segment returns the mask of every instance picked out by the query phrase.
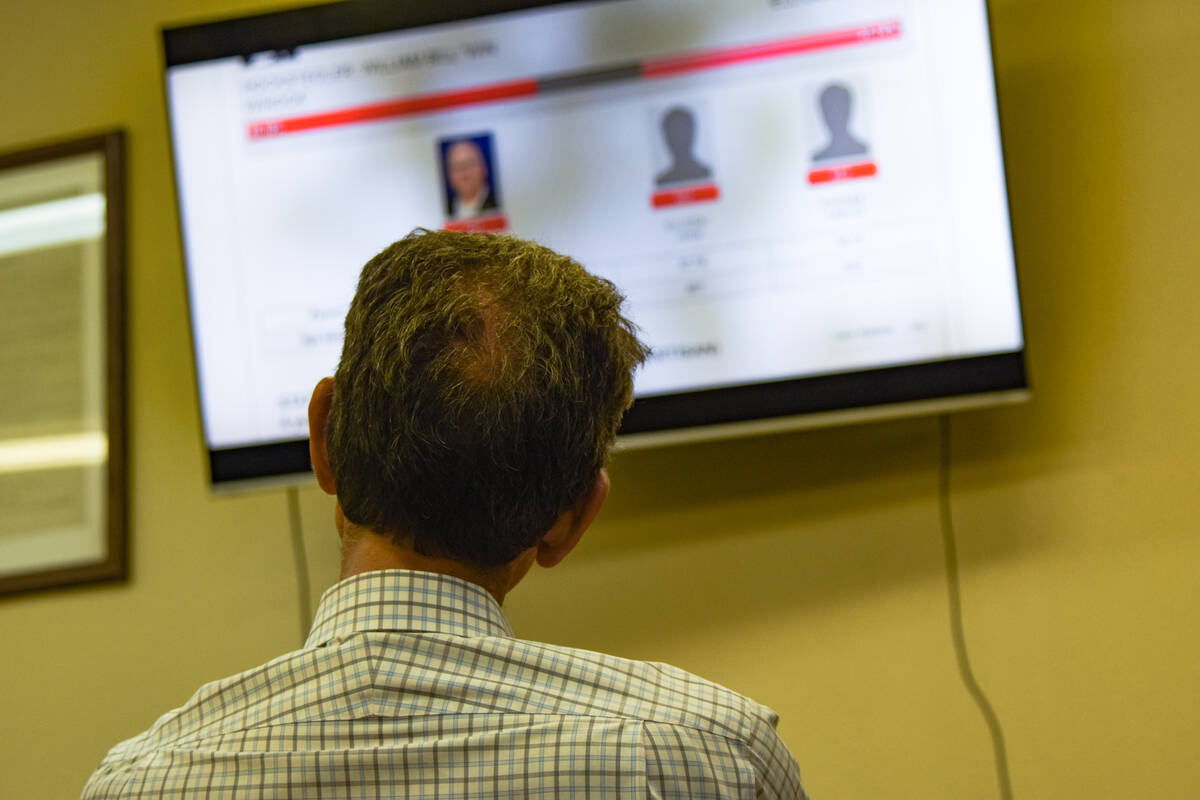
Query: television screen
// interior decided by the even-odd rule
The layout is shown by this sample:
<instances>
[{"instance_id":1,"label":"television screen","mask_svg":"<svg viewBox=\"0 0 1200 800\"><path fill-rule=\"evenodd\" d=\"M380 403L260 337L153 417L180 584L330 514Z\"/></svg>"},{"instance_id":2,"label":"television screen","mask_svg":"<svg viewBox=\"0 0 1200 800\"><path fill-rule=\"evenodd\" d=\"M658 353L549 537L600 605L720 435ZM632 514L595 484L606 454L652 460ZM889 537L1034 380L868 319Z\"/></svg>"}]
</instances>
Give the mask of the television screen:
<instances>
[{"instance_id":1,"label":"television screen","mask_svg":"<svg viewBox=\"0 0 1200 800\"><path fill-rule=\"evenodd\" d=\"M513 233L569 254L618 285L653 354L635 378L636 401L621 430L624 445L940 408L1024 396L1023 344L985 0L662 0L407 2L352 1L164 30L166 85L203 426L215 484L306 472L306 405L313 385L337 366L344 317L360 268L371 256L415 227Z\"/></svg>"}]
</instances>

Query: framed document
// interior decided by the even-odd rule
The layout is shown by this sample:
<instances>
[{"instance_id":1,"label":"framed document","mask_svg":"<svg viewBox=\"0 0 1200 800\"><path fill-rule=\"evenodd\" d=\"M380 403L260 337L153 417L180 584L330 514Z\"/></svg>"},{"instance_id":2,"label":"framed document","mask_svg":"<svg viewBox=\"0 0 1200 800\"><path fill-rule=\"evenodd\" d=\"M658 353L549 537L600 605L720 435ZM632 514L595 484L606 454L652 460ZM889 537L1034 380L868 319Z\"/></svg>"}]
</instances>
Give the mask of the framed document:
<instances>
[{"instance_id":1,"label":"framed document","mask_svg":"<svg viewBox=\"0 0 1200 800\"><path fill-rule=\"evenodd\" d=\"M0 373L7 382L0 405L0 594L126 577L126 512L124 286L125 235L124 132L116 131L0 155Z\"/></svg>"}]
</instances>

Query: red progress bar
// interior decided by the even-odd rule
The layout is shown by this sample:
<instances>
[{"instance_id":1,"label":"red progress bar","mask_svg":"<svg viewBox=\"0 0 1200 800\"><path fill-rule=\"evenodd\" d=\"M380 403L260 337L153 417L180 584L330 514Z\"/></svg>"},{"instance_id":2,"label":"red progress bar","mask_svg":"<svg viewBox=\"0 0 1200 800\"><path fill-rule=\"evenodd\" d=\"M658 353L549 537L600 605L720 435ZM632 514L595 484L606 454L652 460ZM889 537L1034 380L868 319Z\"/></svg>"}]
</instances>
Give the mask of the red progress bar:
<instances>
[{"instance_id":1,"label":"red progress bar","mask_svg":"<svg viewBox=\"0 0 1200 800\"><path fill-rule=\"evenodd\" d=\"M681 56L643 62L641 70L644 77L657 78L776 57L895 38L900 35L900 22L894 21L768 43L702 52Z\"/></svg>"},{"instance_id":2,"label":"red progress bar","mask_svg":"<svg viewBox=\"0 0 1200 800\"><path fill-rule=\"evenodd\" d=\"M251 123L247 131L252 140L320 128L423 114L458 107L530 97L544 92L633 77L658 78L777 57L897 38L901 33L900 22L892 21L772 42L702 52L648 61L626 67L558 76L544 80L526 79L415 96L320 113Z\"/></svg>"},{"instance_id":3,"label":"red progress bar","mask_svg":"<svg viewBox=\"0 0 1200 800\"><path fill-rule=\"evenodd\" d=\"M416 96L385 102L352 107L330 112L252 123L249 128L250 137L254 139L319 128L427 113L454 107L481 104L535 95L538 90L538 81L529 79Z\"/></svg>"}]
</instances>

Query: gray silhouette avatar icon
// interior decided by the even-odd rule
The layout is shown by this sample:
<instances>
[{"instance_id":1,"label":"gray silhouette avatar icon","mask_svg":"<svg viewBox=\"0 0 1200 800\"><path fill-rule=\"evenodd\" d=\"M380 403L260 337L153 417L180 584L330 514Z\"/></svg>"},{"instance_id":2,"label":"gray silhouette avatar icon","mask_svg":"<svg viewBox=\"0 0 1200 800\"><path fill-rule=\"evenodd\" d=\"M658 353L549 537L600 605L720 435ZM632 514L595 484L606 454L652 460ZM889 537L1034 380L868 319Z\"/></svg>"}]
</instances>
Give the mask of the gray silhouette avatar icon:
<instances>
[{"instance_id":1,"label":"gray silhouette avatar icon","mask_svg":"<svg viewBox=\"0 0 1200 800\"><path fill-rule=\"evenodd\" d=\"M694 114L688 107L676 106L668 110L664 116L661 123L664 140L672 161L670 167L656 177L655 184L660 187L669 184L708 179L712 174L711 168L700 162L693 153L695 142L696 124Z\"/></svg>"},{"instance_id":2,"label":"gray silhouette avatar icon","mask_svg":"<svg viewBox=\"0 0 1200 800\"><path fill-rule=\"evenodd\" d=\"M865 154L869 151L867 145L855 138L849 131L849 124L853 102L850 90L841 84L831 84L820 93L819 103L825 125L829 132L830 140L827 146L812 155L814 161L830 160Z\"/></svg>"}]
</instances>

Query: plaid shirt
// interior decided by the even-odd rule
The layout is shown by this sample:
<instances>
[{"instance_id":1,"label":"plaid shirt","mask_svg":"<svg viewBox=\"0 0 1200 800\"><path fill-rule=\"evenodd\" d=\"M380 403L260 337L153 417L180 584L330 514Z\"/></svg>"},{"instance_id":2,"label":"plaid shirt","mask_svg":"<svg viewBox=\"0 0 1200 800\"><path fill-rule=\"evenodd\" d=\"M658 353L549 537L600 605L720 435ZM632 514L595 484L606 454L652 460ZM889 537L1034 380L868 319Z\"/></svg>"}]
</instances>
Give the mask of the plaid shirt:
<instances>
[{"instance_id":1,"label":"plaid shirt","mask_svg":"<svg viewBox=\"0 0 1200 800\"><path fill-rule=\"evenodd\" d=\"M305 648L233 677L205 685L184 706L161 717L148 731L113 748L85 787L83 798L480 798L787 798L803 798L796 763L774 731L776 713L726 689L672 667L515 639L500 606L480 586L433 573L390 570L363 573L342 581L325 592Z\"/></svg>"}]
</instances>

